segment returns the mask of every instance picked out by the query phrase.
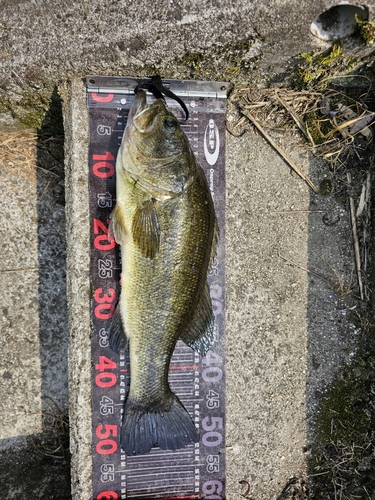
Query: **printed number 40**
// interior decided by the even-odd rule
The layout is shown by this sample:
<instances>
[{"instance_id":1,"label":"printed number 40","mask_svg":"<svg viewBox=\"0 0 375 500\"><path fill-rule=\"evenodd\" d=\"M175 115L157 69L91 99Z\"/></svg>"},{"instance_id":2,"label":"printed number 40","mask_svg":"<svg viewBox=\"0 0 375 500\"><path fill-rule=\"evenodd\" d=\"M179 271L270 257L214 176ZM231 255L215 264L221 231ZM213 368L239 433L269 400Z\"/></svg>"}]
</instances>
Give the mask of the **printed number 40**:
<instances>
[{"instance_id":1,"label":"printed number 40","mask_svg":"<svg viewBox=\"0 0 375 500\"><path fill-rule=\"evenodd\" d=\"M104 388L108 388L113 386L117 383L117 378L116 374L107 370L112 370L116 369L117 364L106 356L99 356L99 363L95 365L95 369L100 371L95 378L95 382L98 387Z\"/></svg>"},{"instance_id":2,"label":"printed number 40","mask_svg":"<svg viewBox=\"0 0 375 500\"><path fill-rule=\"evenodd\" d=\"M202 371L202 377L205 382L215 383L220 381L223 375L221 368L217 366L210 366L216 364L221 364L223 360L220 356L210 351L209 350L206 357L202 361L203 364L208 366Z\"/></svg>"}]
</instances>

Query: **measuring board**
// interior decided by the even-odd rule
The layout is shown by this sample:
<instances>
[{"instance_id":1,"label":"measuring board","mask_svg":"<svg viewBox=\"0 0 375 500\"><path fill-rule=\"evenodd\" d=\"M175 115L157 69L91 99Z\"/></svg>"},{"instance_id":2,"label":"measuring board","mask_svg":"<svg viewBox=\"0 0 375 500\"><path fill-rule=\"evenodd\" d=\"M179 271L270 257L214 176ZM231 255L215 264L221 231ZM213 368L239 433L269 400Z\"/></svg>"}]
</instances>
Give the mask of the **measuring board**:
<instances>
[{"instance_id":1,"label":"measuring board","mask_svg":"<svg viewBox=\"0 0 375 500\"><path fill-rule=\"evenodd\" d=\"M115 162L130 108L134 100L134 89L141 80L130 78L89 76L86 80L90 135L89 154L90 227L91 245L90 277L92 285L92 428L93 432L92 455L93 500L142 499L225 499L225 329L224 316L225 284L224 251L225 229L224 225L225 193L225 116L226 98L229 87L228 83L163 80L164 85L184 100L190 114L188 121L182 125L193 150L206 174L214 202L220 230L217 254L208 277L215 319L215 342L204 359L179 340L170 364L169 380L172 391L176 393L191 416L200 435L200 441L178 450L163 450L155 448L145 455L128 456L121 450L119 439L123 408L130 381L129 355L118 355L109 348L107 334L120 292L121 255L119 247L108 236L109 217L115 204L116 192ZM167 104L178 118L184 118L182 109L176 101L166 98ZM150 104L155 98L148 94L147 100Z\"/></svg>"}]
</instances>

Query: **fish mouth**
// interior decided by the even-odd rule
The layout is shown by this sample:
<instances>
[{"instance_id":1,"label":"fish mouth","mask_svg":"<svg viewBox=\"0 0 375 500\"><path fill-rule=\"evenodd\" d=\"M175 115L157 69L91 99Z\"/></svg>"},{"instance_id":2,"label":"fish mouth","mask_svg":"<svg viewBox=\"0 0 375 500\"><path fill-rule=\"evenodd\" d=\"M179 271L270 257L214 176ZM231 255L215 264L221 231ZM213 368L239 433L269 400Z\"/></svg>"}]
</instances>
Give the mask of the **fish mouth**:
<instances>
[{"instance_id":1,"label":"fish mouth","mask_svg":"<svg viewBox=\"0 0 375 500\"><path fill-rule=\"evenodd\" d=\"M137 94L132 106L128 119L133 125L140 133L145 134L151 133L154 129L157 123L156 118L165 105L163 100L159 99L150 105L147 105L147 99L145 90L140 90Z\"/></svg>"}]
</instances>

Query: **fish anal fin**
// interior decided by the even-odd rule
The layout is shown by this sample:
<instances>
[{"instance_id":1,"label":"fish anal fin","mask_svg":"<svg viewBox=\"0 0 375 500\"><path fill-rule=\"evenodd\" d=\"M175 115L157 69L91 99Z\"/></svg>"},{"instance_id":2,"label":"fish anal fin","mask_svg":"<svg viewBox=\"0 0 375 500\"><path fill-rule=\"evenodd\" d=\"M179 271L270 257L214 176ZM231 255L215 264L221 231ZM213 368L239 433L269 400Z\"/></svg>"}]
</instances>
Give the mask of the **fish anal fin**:
<instances>
[{"instance_id":1,"label":"fish anal fin","mask_svg":"<svg viewBox=\"0 0 375 500\"><path fill-rule=\"evenodd\" d=\"M128 341L122 321L120 310L120 305L118 304L113 315L109 330L108 335L109 344L112 350L118 353L121 351L125 351L127 347Z\"/></svg>"},{"instance_id":2,"label":"fish anal fin","mask_svg":"<svg viewBox=\"0 0 375 500\"><path fill-rule=\"evenodd\" d=\"M220 233L219 227L218 224L216 217L215 216L214 221L213 239L212 241L210 259L208 268L211 269L217 250L217 244L219 239Z\"/></svg>"},{"instance_id":3,"label":"fish anal fin","mask_svg":"<svg viewBox=\"0 0 375 500\"><path fill-rule=\"evenodd\" d=\"M199 442L199 437L194 424L185 408L175 395L172 392L167 399L148 407L133 401L128 397L125 404L120 441L123 449L128 456L147 453L154 447L173 450L181 448L192 442Z\"/></svg>"},{"instance_id":4,"label":"fish anal fin","mask_svg":"<svg viewBox=\"0 0 375 500\"><path fill-rule=\"evenodd\" d=\"M137 207L134 213L132 223L132 235L134 243L145 257L153 259L159 250L160 242L160 231L157 213L154 204L153 200L148 200L141 206Z\"/></svg>"},{"instance_id":5,"label":"fish anal fin","mask_svg":"<svg viewBox=\"0 0 375 500\"><path fill-rule=\"evenodd\" d=\"M183 341L202 356L205 356L212 345L214 340L214 323L215 325L214 315L212 309L212 304L208 284L206 283L191 318L186 330L181 337L182 342Z\"/></svg>"}]
</instances>

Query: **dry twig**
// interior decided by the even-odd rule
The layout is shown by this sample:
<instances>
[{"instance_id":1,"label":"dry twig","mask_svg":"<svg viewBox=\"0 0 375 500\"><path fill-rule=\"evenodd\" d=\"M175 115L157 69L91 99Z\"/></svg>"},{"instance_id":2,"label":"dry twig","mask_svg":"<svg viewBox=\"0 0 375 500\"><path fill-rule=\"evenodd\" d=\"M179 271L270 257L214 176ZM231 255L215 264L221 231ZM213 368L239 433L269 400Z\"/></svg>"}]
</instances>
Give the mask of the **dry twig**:
<instances>
[{"instance_id":1,"label":"dry twig","mask_svg":"<svg viewBox=\"0 0 375 500\"><path fill-rule=\"evenodd\" d=\"M299 128L308 140L310 140L314 145L311 135L306 128L305 124L303 122L300 117L291 107L287 102L286 102L276 93L277 97L280 102L289 113Z\"/></svg>"},{"instance_id":2,"label":"dry twig","mask_svg":"<svg viewBox=\"0 0 375 500\"><path fill-rule=\"evenodd\" d=\"M319 279L324 281L339 295L346 295L350 294L358 299L359 297L350 290L352 289L344 290L343 283L339 281L337 282L332 281L326 278L320 274L299 264L292 261L280 254L278 256L290 264L303 270Z\"/></svg>"},{"instance_id":3,"label":"dry twig","mask_svg":"<svg viewBox=\"0 0 375 500\"><path fill-rule=\"evenodd\" d=\"M358 237L357 230L355 210L354 202L353 197L349 195L350 214L351 220L353 239L355 254L355 259L357 276L360 295L361 300L364 300L364 296L362 279L360 252ZM347 178L349 186L351 185L351 176L350 172L347 172Z\"/></svg>"},{"instance_id":4,"label":"dry twig","mask_svg":"<svg viewBox=\"0 0 375 500\"><path fill-rule=\"evenodd\" d=\"M326 278L319 274L307 268L288 259L280 254L278 256L290 264L303 270L326 282L327 283L333 288L335 288L336 284L332 282Z\"/></svg>"},{"instance_id":5,"label":"dry twig","mask_svg":"<svg viewBox=\"0 0 375 500\"><path fill-rule=\"evenodd\" d=\"M277 144L269 135L263 128L257 120L246 110L242 109L241 111L255 126L272 146L283 158L294 171L312 188L314 192L318 193L319 191L317 187L313 183L307 175L303 173L300 169L287 155L281 147L277 145Z\"/></svg>"}]
</instances>

